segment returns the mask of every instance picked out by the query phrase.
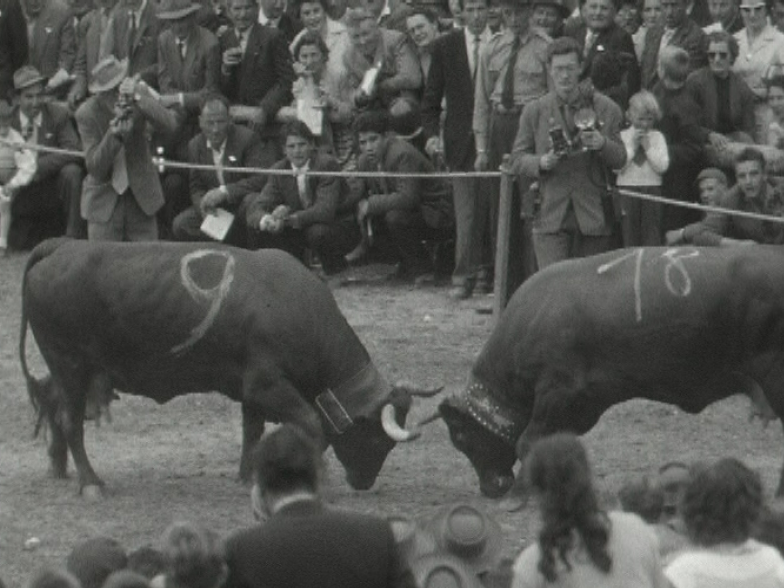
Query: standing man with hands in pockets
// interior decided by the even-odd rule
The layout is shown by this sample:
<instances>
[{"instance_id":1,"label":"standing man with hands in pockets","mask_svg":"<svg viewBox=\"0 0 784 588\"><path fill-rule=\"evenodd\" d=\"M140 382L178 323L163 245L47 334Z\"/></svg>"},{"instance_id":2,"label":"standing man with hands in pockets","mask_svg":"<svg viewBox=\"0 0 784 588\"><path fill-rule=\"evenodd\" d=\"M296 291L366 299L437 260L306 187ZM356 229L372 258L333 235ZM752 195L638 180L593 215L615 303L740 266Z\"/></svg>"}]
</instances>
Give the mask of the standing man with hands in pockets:
<instances>
[{"instance_id":1,"label":"standing man with hands in pockets","mask_svg":"<svg viewBox=\"0 0 784 588\"><path fill-rule=\"evenodd\" d=\"M548 69L554 84L553 91L527 105L522 114L508 172L522 174L539 182L542 204L533 229L533 240L539 269L568 258L588 256L610 250L614 220L611 201L607 186L609 170L622 168L626 161L626 150L619 134L623 116L621 110L612 100L593 90L588 96L578 82L581 69L582 49L573 38L559 38L550 45L547 54ZM578 130L575 124L575 115L580 108L590 108L595 112L596 123L590 129ZM568 148L563 150L553 142L562 133Z\"/></svg>"}]
</instances>

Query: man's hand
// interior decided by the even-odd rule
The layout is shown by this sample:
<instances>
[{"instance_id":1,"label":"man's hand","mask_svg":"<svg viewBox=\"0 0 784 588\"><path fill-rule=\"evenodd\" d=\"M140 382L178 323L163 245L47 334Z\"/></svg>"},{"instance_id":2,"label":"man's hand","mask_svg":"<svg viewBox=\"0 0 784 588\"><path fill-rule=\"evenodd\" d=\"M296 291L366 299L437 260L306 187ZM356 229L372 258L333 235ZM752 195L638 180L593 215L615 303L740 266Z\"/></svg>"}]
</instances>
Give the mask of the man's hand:
<instances>
[{"instance_id":1,"label":"man's hand","mask_svg":"<svg viewBox=\"0 0 784 588\"><path fill-rule=\"evenodd\" d=\"M50 77L46 85L47 89L55 89L67 83L71 80L70 74L64 69L60 67L54 75Z\"/></svg>"},{"instance_id":2,"label":"man's hand","mask_svg":"<svg viewBox=\"0 0 784 588\"><path fill-rule=\"evenodd\" d=\"M372 101L372 97L367 95L362 89L356 89L353 94L353 101L355 105L359 108L366 106Z\"/></svg>"},{"instance_id":3,"label":"man's hand","mask_svg":"<svg viewBox=\"0 0 784 588\"><path fill-rule=\"evenodd\" d=\"M110 124L110 130L114 136L122 142L126 140L130 134L133 128L133 121L131 117L114 118Z\"/></svg>"},{"instance_id":4,"label":"man's hand","mask_svg":"<svg viewBox=\"0 0 784 588\"><path fill-rule=\"evenodd\" d=\"M711 146L718 151L722 151L726 149L729 145L729 139L725 136L719 133L715 132L710 132L708 136L708 140Z\"/></svg>"},{"instance_id":5,"label":"man's hand","mask_svg":"<svg viewBox=\"0 0 784 588\"><path fill-rule=\"evenodd\" d=\"M557 155L552 149L546 153L542 155L539 161L539 168L543 171L549 171L553 169L557 164L560 160L560 156Z\"/></svg>"},{"instance_id":6,"label":"man's hand","mask_svg":"<svg viewBox=\"0 0 784 588\"><path fill-rule=\"evenodd\" d=\"M673 245L678 244L683 242L683 229L673 229L675 230L670 230L665 233L665 243L668 245Z\"/></svg>"},{"instance_id":7,"label":"man's hand","mask_svg":"<svg viewBox=\"0 0 784 588\"><path fill-rule=\"evenodd\" d=\"M205 193L202 198L200 203L199 210L203 218L208 214L215 214L217 207L224 203L227 199L228 195L219 188L213 188Z\"/></svg>"},{"instance_id":8,"label":"man's hand","mask_svg":"<svg viewBox=\"0 0 784 588\"><path fill-rule=\"evenodd\" d=\"M426 153L432 158L436 153L443 152L443 148L441 140L435 136L428 139L425 148Z\"/></svg>"},{"instance_id":9,"label":"man's hand","mask_svg":"<svg viewBox=\"0 0 784 588\"><path fill-rule=\"evenodd\" d=\"M254 119L250 123L250 128L257 133L261 135L266 124L266 114L263 108L259 107L258 112Z\"/></svg>"},{"instance_id":10,"label":"man's hand","mask_svg":"<svg viewBox=\"0 0 784 588\"><path fill-rule=\"evenodd\" d=\"M165 94L160 96L160 103L164 108L168 108L172 106L179 105L180 103L178 94Z\"/></svg>"},{"instance_id":11,"label":"man's hand","mask_svg":"<svg viewBox=\"0 0 784 588\"><path fill-rule=\"evenodd\" d=\"M119 87L119 93L128 95L133 96L136 92L137 80L132 77L126 77L121 83Z\"/></svg>"},{"instance_id":12,"label":"man's hand","mask_svg":"<svg viewBox=\"0 0 784 588\"><path fill-rule=\"evenodd\" d=\"M241 62L242 58L242 51L241 47L237 46L228 49L223 52L222 59L222 65L228 70L237 65Z\"/></svg>"},{"instance_id":13,"label":"man's hand","mask_svg":"<svg viewBox=\"0 0 784 588\"><path fill-rule=\"evenodd\" d=\"M478 152L474 163L474 167L475 171L486 171L488 167L488 156L485 151Z\"/></svg>"},{"instance_id":14,"label":"man's hand","mask_svg":"<svg viewBox=\"0 0 784 588\"><path fill-rule=\"evenodd\" d=\"M78 104L86 97L86 93L82 87L76 87L80 85L76 83L69 92L67 97L67 101L70 109L73 111L77 108Z\"/></svg>"},{"instance_id":15,"label":"man's hand","mask_svg":"<svg viewBox=\"0 0 784 588\"><path fill-rule=\"evenodd\" d=\"M510 155L508 154L504 154L502 162L498 170L507 175L514 175L514 173Z\"/></svg>"},{"instance_id":16,"label":"man's hand","mask_svg":"<svg viewBox=\"0 0 784 588\"><path fill-rule=\"evenodd\" d=\"M283 228L283 221L275 218L270 214L266 214L262 216L259 225L259 230L263 232L268 232L274 234L280 233Z\"/></svg>"},{"instance_id":17,"label":"man's hand","mask_svg":"<svg viewBox=\"0 0 784 588\"><path fill-rule=\"evenodd\" d=\"M587 150L597 151L603 148L607 140L601 132L597 130L585 130L580 132L580 142Z\"/></svg>"},{"instance_id":18,"label":"man's hand","mask_svg":"<svg viewBox=\"0 0 784 588\"><path fill-rule=\"evenodd\" d=\"M291 213L290 207L284 204L280 204L275 208L271 214L272 217L277 220L283 220L288 217Z\"/></svg>"}]
</instances>

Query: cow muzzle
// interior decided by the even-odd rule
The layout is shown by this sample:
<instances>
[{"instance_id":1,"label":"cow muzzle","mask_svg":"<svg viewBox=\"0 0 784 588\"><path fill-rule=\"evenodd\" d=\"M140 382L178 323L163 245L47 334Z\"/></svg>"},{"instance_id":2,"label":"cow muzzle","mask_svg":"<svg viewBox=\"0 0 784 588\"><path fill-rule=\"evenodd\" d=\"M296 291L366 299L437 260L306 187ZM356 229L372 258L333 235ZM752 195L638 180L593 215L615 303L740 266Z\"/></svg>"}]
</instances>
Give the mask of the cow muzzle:
<instances>
[{"instance_id":1,"label":"cow muzzle","mask_svg":"<svg viewBox=\"0 0 784 588\"><path fill-rule=\"evenodd\" d=\"M507 494L513 485L514 483L514 475L492 474L493 475L480 476L480 492L485 496L492 498L500 498Z\"/></svg>"}]
</instances>

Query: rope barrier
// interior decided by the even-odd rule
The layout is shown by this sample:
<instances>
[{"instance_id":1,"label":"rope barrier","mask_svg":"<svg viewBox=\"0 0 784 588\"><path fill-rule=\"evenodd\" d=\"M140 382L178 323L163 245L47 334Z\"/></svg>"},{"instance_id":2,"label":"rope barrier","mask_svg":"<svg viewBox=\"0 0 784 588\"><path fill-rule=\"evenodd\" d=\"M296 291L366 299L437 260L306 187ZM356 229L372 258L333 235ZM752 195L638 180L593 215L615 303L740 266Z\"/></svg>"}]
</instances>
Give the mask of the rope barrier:
<instances>
[{"instance_id":1,"label":"rope barrier","mask_svg":"<svg viewBox=\"0 0 784 588\"><path fill-rule=\"evenodd\" d=\"M784 224L784 218L780 217L713 206L691 203L619 188L617 192L623 196L679 207L740 217ZM315 175L327 177L346 177L365 178L398 177L433 178L490 177L498 178L504 174L500 171L474 172L445 172L423 173L337 171L333 172L325 171L307 172L306 175ZM83 152L27 143L20 144L0 139L0 144L8 145L23 149L84 158ZM171 161L161 157L153 157L152 161L156 166L165 168L210 171L215 171L219 168L215 165L187 163ZM223 168L223 172L229 170L233 173L259 174L289 176L295 175L294 170L241 167Z\"/></svg>"}]
</instances>

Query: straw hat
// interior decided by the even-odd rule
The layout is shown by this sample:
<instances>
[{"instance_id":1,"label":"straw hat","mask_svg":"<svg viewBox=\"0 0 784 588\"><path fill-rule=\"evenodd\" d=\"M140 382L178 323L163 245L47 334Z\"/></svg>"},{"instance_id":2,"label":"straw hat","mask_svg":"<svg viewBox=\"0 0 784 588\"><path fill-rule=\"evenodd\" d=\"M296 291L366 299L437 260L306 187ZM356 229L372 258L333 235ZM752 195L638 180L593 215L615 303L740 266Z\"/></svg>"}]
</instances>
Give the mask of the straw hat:
<instances>
[{"instance_id":1,"label":"straw hat","mask_svg":"<svg viewBox=\"0 0 784 588\"><path fill-rule=\"evenodd\" d=\"M165 20L177 20L196 12L200 10L199 4L192 3L190 0L163 0L157 13L157 18Z\"/></svg>"},{"instance_id":2,"label":"straw hat","mask_svg":"<svg viewBox=\"0 0 784 588\"><path fill-rule=\"evenodd\" d=\"M409 565L419 558L436 552L438 548L435 538L431 533L418 525L414 520L404 516L389 516L387 519L394 535L398 550L402 557Z\"/></svg>"},{"instance_id":3,"label":"straw hat","mask_svg":"<svg viewBox=\"0 0 784 588\"><path fill-rule=\"evenodd\" d=\"M462 503L458 503L441 510L425 528L433 534L440 550L458 557L477 574L483 573L495 566L500 558L503 538L500 525L474 506Z\"/></svg>"},{"instance_id":4,"label":"straw hat","mask_svg":"<svg viewBox=\"0 0 784 588\"><path fill-rule=\"evenodd\" d=\"M128 60L119 61L113 56L109 56L98 63L94 68L91 73L92 78L88 87L90 93L94 94L108 91L119 85L127 75L128 69Z\"/></svg>"},{"instance_id":5,"label":"straw hat","mask_svg":"<svg viewBox=\"0 0 784 588\"><path fill-rule=\"evenodd\" d=\"M482 585L474 572L462 561L453 555L440 553L422 557L411 564L411 571L414 577L416 584L419 588L481 588Z\"/></svg>"},{"instance_id":6,"label":"straw hat","mask_svg":"<svg viewBox=\"0 0 784 588\"><path fill-rule=\"evenodd\" d=\"M45 84L46 80L35 67L29 65L25 65L16 70L13 76L14 89L18 92L26 88L39 84Z\"/></svg>"}]
</instances>

